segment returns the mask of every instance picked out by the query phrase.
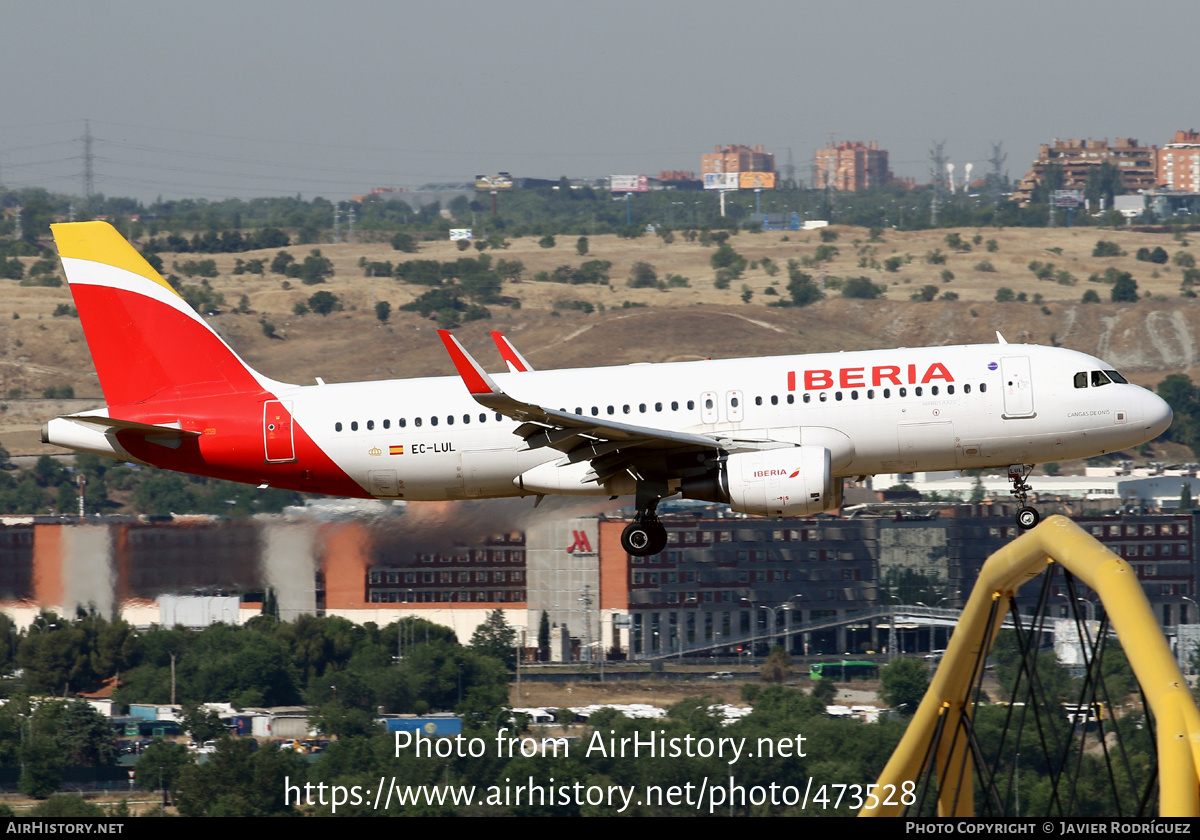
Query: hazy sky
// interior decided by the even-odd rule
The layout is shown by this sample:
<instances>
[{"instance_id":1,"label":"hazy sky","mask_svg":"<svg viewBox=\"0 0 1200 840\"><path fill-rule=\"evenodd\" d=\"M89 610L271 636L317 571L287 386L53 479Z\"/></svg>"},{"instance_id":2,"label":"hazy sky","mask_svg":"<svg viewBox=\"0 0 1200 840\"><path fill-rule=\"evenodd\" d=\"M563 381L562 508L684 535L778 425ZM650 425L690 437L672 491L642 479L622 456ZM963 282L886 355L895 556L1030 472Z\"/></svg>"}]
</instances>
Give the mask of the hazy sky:
<instances>
[{"instance_id":1,"label":"hazy sky","mask_svg":"<svg viewBox=\"0 0 1200 840\"><path fill-rule=\"evenodd\" d=\"M783 168L790 149L798 177L808 180L813 151L829 140L879 140L897 175L928 181L930 141L940 139L959 172L968 160L981 175L994 142L1003 142L1010 177L1023 175L1041 143L1058 138L1130 137L1161 146L1179 129L1200 126L1191 47L1200 24L1198 0L943 2L864 0L714 3L704 0L441 2L378 0L331 2L89 2L9 4L0 42L0 184L82 193L83 120L92 120L95 189L108 195L224 198L296 194L342 199L375 186L413 186L432 181L459 181L495 171L542 177L653 173L666 169L700 170L700 155L719 143L763 144Z\"/></svg>"}]
</instances>

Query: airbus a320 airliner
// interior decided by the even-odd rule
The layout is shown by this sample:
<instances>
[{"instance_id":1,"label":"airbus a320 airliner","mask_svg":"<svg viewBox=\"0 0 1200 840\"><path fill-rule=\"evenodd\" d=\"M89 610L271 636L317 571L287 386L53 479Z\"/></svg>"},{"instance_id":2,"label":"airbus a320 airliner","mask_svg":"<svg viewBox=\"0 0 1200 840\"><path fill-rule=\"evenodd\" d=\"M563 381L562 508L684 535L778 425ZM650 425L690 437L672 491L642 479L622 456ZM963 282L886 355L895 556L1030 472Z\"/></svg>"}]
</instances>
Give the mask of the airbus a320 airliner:
<instances>
[{"instance_id":1,"label":"airbus a320 airliner","mask_svg":"<svg viewBox=\"0 0 1200 840\"><path fill-rule=\"evenodd\" d=\"M563 370L535 371L503 336L492 334L510 372L491 376L444 330L440 334L459 376L300 386L273 381L249 367L113 228L102 221L53 225L55 239L108 406L50 420L43 428L42 441L126 461L239 482L348 497L433 500L560 494L634 496L637 513L621 539L626 552L640 557L661 552L667 540L655 511L659 500L672 495L729 504L734 511L767 516L809 515L841 506L843 478L895 472L1008 467L1023 529L1036 525L1039 513L1027 503L1031 465L1110 453L1150 441L1169 427L1173 414L1162 398L1133 384L1098 358L1067 349L999 343Z\"/></svg>"}]
</instances>

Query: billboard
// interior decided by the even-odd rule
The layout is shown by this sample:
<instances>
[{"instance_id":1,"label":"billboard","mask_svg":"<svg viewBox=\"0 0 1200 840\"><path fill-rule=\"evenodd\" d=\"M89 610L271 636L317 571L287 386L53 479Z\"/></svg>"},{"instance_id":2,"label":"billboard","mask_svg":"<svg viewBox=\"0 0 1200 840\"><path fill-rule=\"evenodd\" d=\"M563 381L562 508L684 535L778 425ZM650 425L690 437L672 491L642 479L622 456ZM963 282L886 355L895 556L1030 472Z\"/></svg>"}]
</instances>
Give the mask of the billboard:
<instances>
[{"instance_id":1,"label":"billboard","mask_svg":"<svg viewBox=\"0 0 1200 840\"><path fill-rule=\"evenodd\" d=\"M1053 194L1053 206L1061 208L1076 208L1083 204L1083 190L1055 190Z\"/></svg>"},{"instance_id":2,"label":"billboard","mask_svg":"<svg viewBox=\"0 0 1200 840\"><path fill-rule=\"evenodd\" d=\"M457 241L462 240L471 241L473 236L472 229L449 229L449 237L450 241Z\"/></svg>"},{"instance_id":3,"label":"billboard","mask_svg":"<svg viewBox=\"0 0 1200 840\"><path fill-rule=\"evenodd\" d=\"M649 192L648 176L644 175L612 175L610 178L611 192Z\"/></svg>"},{"instance_id":4,"label":"billboard","mask_svg":"<svg viewBox=\"0 0 1200 840\"><path fill-rule=\"evenodd\" d=\"M739 175L739 189L774 189L776 185L776 174L773 172L741 172Z\"/></svg>"},{"instance_id":5,"label":"billboard","mask_svg":"<svg viewBox=\"0 0 1200 840\"><path fill-rule=\"evenodd\" d=\"M501 172L494 175L476 175L475 188L478 191L511 190L513 187L513 180L510 174L505 172Z\"/></svg>"},{"instance_id":6,"label":"billboard","mask_svg":"<svg viewBox=\"0 0 1200 840\"><path fill-rule=\"evenodd\" d=\"M704 189L735 190L739 188L739 173L733 172L729 173L704 173Z\"/></svg>"}]
</instances>

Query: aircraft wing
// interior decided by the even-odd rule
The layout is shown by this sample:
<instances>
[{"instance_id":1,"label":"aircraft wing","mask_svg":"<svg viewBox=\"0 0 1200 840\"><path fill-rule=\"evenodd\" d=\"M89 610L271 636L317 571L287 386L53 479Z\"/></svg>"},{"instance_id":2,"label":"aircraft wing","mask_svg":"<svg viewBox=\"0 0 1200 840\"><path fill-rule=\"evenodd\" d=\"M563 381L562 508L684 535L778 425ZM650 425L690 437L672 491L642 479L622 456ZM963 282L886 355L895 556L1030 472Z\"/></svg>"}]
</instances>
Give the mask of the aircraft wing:
<instances>
[{"instance_id":1,"label":"aircraft wing","mask_svg":"<svg viewBox=\"0 0 1200 840\"><path fill-rule=\"evenodd\" d=\"M503 391L448 331L440 330L439 334L470 394L481 405L522 423L515 432L525 440L528 449L549 447L564 453L569 464L590 459L593 469L591 479L600 483L618 473L632 470L643 476L677 478L695 471L704 472L705 462L720 453L791 445L765 440L741 440L719 435L712 436L647 427L553 409L515 399Z\"/></svg>"}]
</instances>

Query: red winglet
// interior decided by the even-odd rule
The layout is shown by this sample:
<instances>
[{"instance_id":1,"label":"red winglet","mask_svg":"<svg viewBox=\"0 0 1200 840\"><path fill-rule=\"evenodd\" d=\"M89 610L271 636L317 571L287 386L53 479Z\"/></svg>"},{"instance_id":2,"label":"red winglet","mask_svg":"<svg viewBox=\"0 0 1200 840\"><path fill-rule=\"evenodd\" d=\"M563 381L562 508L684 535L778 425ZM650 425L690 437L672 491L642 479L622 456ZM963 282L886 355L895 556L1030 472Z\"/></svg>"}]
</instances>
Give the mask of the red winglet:
<instances>
[{"instance_id":1,"label":"red winglet","mask_svg":"<svg viewBox=\"0 0 1200 840\"><path fill-rule=\"evenodd\" d=\"M448 330L437 330L461 378L472 395L489 394L497 394L501 392L483 369L465 350L457 340Z\"/></svg>"},{"instance_id":2,"label":"red winglet","mask_svg":"<svg viewBox=\"0 0 1200 840\"><path fill-rule=\"evenodd\" d=\"M503 359L509 367L510 372L530 372L532 368L527 361L500 331L491 331L491 336Z\"/></svg>"}]
</instances>

